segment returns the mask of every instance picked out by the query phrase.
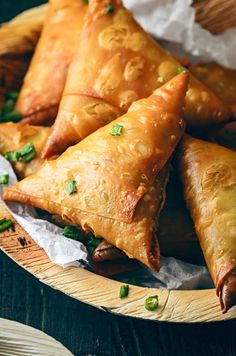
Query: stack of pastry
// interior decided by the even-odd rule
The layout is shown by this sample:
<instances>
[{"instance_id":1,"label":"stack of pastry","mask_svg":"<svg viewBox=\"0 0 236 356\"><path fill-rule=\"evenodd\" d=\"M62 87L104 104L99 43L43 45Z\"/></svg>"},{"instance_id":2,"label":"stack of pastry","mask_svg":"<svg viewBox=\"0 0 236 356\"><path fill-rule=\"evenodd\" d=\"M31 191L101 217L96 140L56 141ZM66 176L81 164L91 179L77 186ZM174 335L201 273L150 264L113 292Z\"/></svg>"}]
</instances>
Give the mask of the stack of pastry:
<instances>
[{"instance_id":1,"label":"stack of pastry","mask_svg":"<svg viewBox=\"0 0 236 356\"><path fill-rule=\"evenodd\" d=\"M18 123L0 124L0 151L4 154L10 150L16 151L31 141L37 153L29 162L19 161L13 164L22 181L4 191L4 199L34 206L61 217L66 224L79 225L84 231L102 239L92 256L95 261L135 259L157 272L160 267L160 252L168 255L172 254L192 262L198 248L198 239L211 274L224 312L236 303L236 175L235 126L233 122L236 102L236 77L220 75L217 66L201 65L202 69L192 67L188 70L182 67L180 61L160 47L139 25L120 0L90 0L88 4L79 0L50 0L47 19L27 73L15 107L23 119ZM230 132L226 147L219 146L226 132ZM230 90L221 92L219 86L226 85L230 81Z\"/></svg>"}]
</instances>

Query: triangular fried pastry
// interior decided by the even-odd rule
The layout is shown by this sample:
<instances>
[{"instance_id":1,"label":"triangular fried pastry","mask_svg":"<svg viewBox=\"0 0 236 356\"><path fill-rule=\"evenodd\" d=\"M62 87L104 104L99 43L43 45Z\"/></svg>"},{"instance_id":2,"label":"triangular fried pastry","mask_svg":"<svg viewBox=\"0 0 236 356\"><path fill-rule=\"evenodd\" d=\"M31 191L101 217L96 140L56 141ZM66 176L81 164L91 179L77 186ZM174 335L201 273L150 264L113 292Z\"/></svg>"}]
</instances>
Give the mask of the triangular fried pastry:
<instances>
[{"instance_id":1,"label":"triangular fried pastry","mask_svg":"<svg viewBox=\"0 0 236 356\"><path fill-rule=\"evenodd\" d=\"M79 45L70 68L58 115L50 137L43 153L43 157L46 158L61 153L70 145L75 144L86 136L115 118L126 112L132 102L148 96L156 89L176 75L181 65L174 57L162 49L137 23L130 12L123 7L121 1L113 0L109 2L102 0L91 0L83 29L81 33ZM226 121L229 116L228 110L222 101L201 83L192 77L186 99L185 116L187 123L192 126L207 126Z\"/></svg>"},{"instance_id":2,"label":"triangular fried pastry","mask_svg":"<svg viewBox=\"0 0 236 356\"><path fill-rule=\"evenodd\" d=\"M217 95L227 104L235 117L236 117L236 70L225 68L220 65L216 63L202 63L198 64L192 65L190 69L193 74L208 87Z\"/></svg>"},{"instance_id":3,"label":"triangular fried pastry","mask_svg":"<svg viewBox=\"0 0 236 356\"><path fill-rule=\"evenodd\" d=\"M193 223L183 197L182 186L177 176L176 172L172 171L166 188L166 197L165 204L160 214L156 234L159 242L161 254L163 256L170 257L174 257L193 264L201 264L204 260L198 239L195 232ZM108 260L127 259L127 257L121 250L110 244L103 239L95 250L92 256L93 260L97 262L102 262Z\"/></svg>"},{"instance_id":4,"label":"triangular fried pastry","mask_svg":"<svg viewBox=\"0 0 236 356\"><path fill-rule=\"evenodd\" d=\"M50 0L48 13L41 36L38 43L28 71L16 105L16 110L21 113L24 123L34 124L39 125L48 123L54 119L57 113L58 107L64 87L69 65L75 52L80 32L83 25L84 17L87 7L81 0Z\"/></svg>"},{"instance_id":5,"label":"triangular fried pastry","mask_svg":"<svg viewBox=\"0 0 236 356\"><path fill-rule=\"evenodd\" d=\"M195 229L199 239L202 249L219 297L223 312L225 312L231 307L236 304L236 152L215 144L196 139L189 136L185 136L181 144L180 165L180 170L184 187L185 197L193 219L195 224Z\"/></svg>"},{"instance_id":6,"label":"triangular fried pastry","mask_svg":"<svg viewBox=\"0 0 236 356\"><path fill-rule=\"evenodd\" d=\"M159 270L159 248L158 243L153 234L155 217L162 207L164 200L164 191L168 176L168 161L177 143L182 136L184 128L183 121L180 116L188 83L188 75L185 71L161 88L155 91L150 97L134 103L126 114L95 132L76 145L71 147L57 159L46 162L36 174L7 189L4 194L4 199L16 201L35 206L61 216L65 220L78 224L86 231L92 231L94 235L102 237L112 244L124 251L127 255L144 263L152 269Z\"/></svg>"},{"instance_id":7,"label":"triangular fried pastry","mask_svg":"<svg viewBox=\"0 0 236 356\"><path fill-rule=\"evenodd\" d=\"M13 151L17 151L23 147L30 142L32 143L36 152L36 157L26 164L23 160L13 164L14 169L18 177L21 179L26 177L37 172L43 161L41 157L42 148L49 135L50 128L46 127L27 125L20 123L0 123L0 152L3 156L8 152Z\"/></svg>"}]
</instances>

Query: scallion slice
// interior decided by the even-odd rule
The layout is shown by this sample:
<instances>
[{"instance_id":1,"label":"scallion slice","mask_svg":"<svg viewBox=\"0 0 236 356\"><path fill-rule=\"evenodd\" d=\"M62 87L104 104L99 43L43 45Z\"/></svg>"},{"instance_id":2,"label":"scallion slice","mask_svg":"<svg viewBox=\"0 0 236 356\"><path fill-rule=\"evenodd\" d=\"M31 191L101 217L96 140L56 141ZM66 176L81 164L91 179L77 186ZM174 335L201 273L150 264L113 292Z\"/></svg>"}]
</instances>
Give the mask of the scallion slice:
<instances>
[{"instance_id":1,"label":"scallion slice","mask_svg":"<svg viewBox=\"0 0 236 356\"><path fill-rule=\"evenodd\" d=\"M156 295L148 297L145 301L145 308L149 311L153 311L157 309L159 305L159 302L158 297L159 296Z\"/></svg>"},{"instance_id":2,"label":"scallion slice","mask_svg":"<svg viewBox=\"0 0 236 356\"><path fill-rule=\"evenodd\" d=\"M66 185L66 190L69 196L70 195L71 195L77 192L76 182L77 181L72 179L68 181Z\"/></svg>"},{"instance_id":3,"label":"scallion slice","mask_svg":"<svg viewBox=\"0 0 236 356\"><path fill-rule=\"evenodd\" d=\"M112 130L111 135L114 136L121 136L123 129L123 125L117 124L115 124L112 126Z\"/></svg>"},{"instance_id":4,"label":"scallion slice","mask_svg":"<svg viewBox=\"0 0 236 356\"><path fill-rule=\"evenodd\" d=\"M14 222L12 220L4 218L5 219L1 219L0 222L0 232L3 232L14 226Z\"/></svg>"},{"instance_id":5,"label":"scallion slice","mask_svg":"<svg viewBox=\"0 0 236 356\"><path fill-rule=\"evenodd\" d=\"M177 70L176 74L179 74L183 72L189 72L189 71L186 67L182 66L180 67L178 67Z\"/></svg>"},{"instance_id":6,"label":"scallion slice","mask_svg":"<svg viewBox=\"0 0 236 356\"><path fill-rule=\"evenodd\" d=\"M95 236L91 233L88 233L86 237L88 242L86 243L86 247L89 254L90 255L92 255L95 250L103 239L102 238L98 238L94 237Z\"/></svg>"},{"instance_id":7,"label":"scallion slice","mask_svg":"<svg viewBox=\"0 0 236 356\"><path fill-rule=\"evenodd\" d=\"M16 151L9 151L11 152L7 152L4 156L8 161L13 162L15 163L19 161L20 157L19 153Z\"/></svg>"},{"instance_id":8,"label":"scallion slice","mask_svg":"<svg viewBox=\"0 0 236 356\"><path fill-rule=\"evenodd\" d=\"M63 230L63 235L69 238L70 238L80 241L82 231L81 230L79 227L71 225L66 226Z\"/></svg>"},{"instance_id":9,"label":"scallion slice","mask_svg":"<svg viewBox=\"0 0 236 356\"><path fill-rule=\"evenodd\" d=\"M9 180L9 174L2 174L4 175L0 175L0 184L8 184Z\"/></svg>"},{"instance_id":10,"label":"scallion slice","mask_svg":"<svg viewBox=\"0 0 236 356\"><path fill-rule=\"evenodd\" d=\"M18 94L19 96L18 92L14 91L8 91L5 95L6 99L13 99L15 102L18 98Z\"/></svg>"},{"instance_id":11,"label":"scallion slice","mask_svg":"<svg viewBox=\"0 0 236 356\"><path fill-rule=\"evenodd\" d=\"M120 287L120 291L119 295L121 299L124 298L126 298L128 296L129 290L129 285L123 285Z\"/></svg>"},{"instance_id":12,"label":"scallion slice","mask_svg":"<svg viewBox=\"0 0 236 356\"><path fill-rule=\"evenodd\" d=\"M31 142L30 142L17 151L14 151L8 152L5 154L5 158L10 161L13 162L18 162L21 158L25 163L29 163L36 155L36 151L35 148Z\"/></svg>"},{"instance_id":13,"label":"scallion slice","mask_svg":"<svg viewBox=\"0 0 236 356\"><path fill-rule=\"evenodd\" d=\"M109 3L107 7L107 14L110 14L114 12L114 9L111 3Z\"/></svg>"}]
</instances>

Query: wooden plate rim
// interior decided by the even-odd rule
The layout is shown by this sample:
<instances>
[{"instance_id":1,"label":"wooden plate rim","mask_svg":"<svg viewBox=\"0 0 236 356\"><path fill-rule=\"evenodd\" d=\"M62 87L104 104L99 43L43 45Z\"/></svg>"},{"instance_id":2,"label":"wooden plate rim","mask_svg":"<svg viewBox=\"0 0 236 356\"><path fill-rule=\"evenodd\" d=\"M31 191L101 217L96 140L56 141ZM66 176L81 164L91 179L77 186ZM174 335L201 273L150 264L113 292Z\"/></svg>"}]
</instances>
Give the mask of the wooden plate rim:
<instances>
[{"instance_id":1,"label":"wooden plate rim","mask_svg":"<svg viewBox=\"0 0 236 356\"><path fill-rule=\"evenodd\" d=\"M228 320L236 317L236 307L232 308L227 314L222 314L220 309L218 297L216 296L215 289L199 290L163 290L152 288L141 287L130 285L129 297L122 299L119 298L119 290L122 283L96 274L79 267L75 267L63 268L51 262L43 249L38 245L34 241L19 224L15 222L15 227L14 231L7 231L1 234L0 239L0 248L13 260L19 265L39 279L43 283L68 295L80 301L98 308L115 314L157 321L180 322L190 323ZM158 295L159 299L159 308L154 312L147 311L144 306L145 299L152 295ZM13 219L2 200L0 202L0 218L4 217Z\"/></svg>"},{"instance_id":2,"label":"wooden plate rim","mask_svg":"<svg viewBox=\"0 0 236 356\"><path fill-rule=\"evenodd\" d=\"M190 290L186 291L176 290L160 290L153 288L147 288L130 285L130 292L128 298L122 299L119 298L119 289L122 283L98 275L82 268L72 267L64 269L52 263L46 254L23 229L17 222L15 225L15 232L6 232L0 235L0 249L19 265L37 278L43 283L68 295L85 303L109 312L120 315L134 317L156 321L181 322L189 323L221 321L236 318L236 307L232 308L227 314L222 314L220 308L219 301L214 289L202 290ZM45 4L44 6L26 11L9 23L9 30L15 26L24 22L25 19L32 21L32 17L38 18L39 14L44 16L46 9ZM154 312L150 312L145 309L144 304L146 297L157 294L159 298L159 308ZM12 218L7 210L4 203L0 200L0 218L7 217ZM19 238L26 238L27 245L23 246L19 243Z\"/></svg>"}]
</instances>

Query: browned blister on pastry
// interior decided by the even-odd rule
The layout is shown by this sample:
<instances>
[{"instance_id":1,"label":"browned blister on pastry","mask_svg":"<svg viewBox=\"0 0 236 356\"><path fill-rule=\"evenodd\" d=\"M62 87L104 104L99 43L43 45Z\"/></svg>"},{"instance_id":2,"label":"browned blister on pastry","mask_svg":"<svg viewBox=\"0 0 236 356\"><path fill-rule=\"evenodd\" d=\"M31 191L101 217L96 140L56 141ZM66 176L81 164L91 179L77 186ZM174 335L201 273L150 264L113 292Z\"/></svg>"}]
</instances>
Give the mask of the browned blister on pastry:
<instances>
[{"instance_id":1,"label":"browned blister on pastry","mask_svg":"<svg viewBox=\"0 0 236 356\"><path fill-rule=\"evenodd\" d=\"M13 151L17 151L24 146L30 142L32 143L36 151L36 155L34 159L27 163L20 161L13 164L14 169L20 179L22 179L32 174L36 173L39 168L43 162L41 155L42 149L49 135L50 128L46 127L34 126L26 124L18 123L0 123L0 153L4 155L8 152Z\"/></svg>"},{"instance_id":2,"label":"browned blister on pastry","mask_svg":"<svg viewBox=\"0 0 236 356\"><path fill-rule=\"evenodd\" d=\"M195 224L195 228L207 263L213 280L216 286L217 295L220 297L221 306L224 313L236 303L236 280L235 276L236 266L236 153L224 147L193 138L189 136L185 136L181 144L180 151L180 171L184 187L185 196Z\"/></svg>"},{"instance_id":3,"label":"browned blister on pastry","mask_svg":"<svg viewBox=\"0 0 236 356\"><path fill-rule=\"evenodd\" d=\"M232 112L234 117L236 117L236 70L233 70L225 68L216 63L205 63L200 64L192 65L190 69L193 74L208 87L226 103L229 107Z\"/></svg>"},{"instance_id":4,"label":"browned blister on pastry","mask_svg":"<svg viewBox=\"0 0 236 356\"><path fill-rule=\"evenodd\" d=\"M149 97L134 103L126 114L92 134L76 145L71 147L57 159L46 162L38 172L5 191L3 199L16 201L39 207L79 225L86 231L92 231L96 237L102 237L110 243L124 251L127 255L144 263L149 267L155 270L159 270L159 245L153 234L155 226L155 217L162 207L164 199L164 191L168 176L168 161L176 145L182 136L184 128L181 112L188 83L188 74L185 72L175 78L156 91ZM68 193L67 183L73 184L72 194Z\"/></svg>"},{"instance_id":5,"label":"browned blister on pastry","mask_svg":"<svg viewBox=\"0 0 236 356\"><path fill-rule=\"evenodd\" d=\"M89 5L89 11L85 19L85 25L81 33L80 42L75 56L71 65L59 110L52 132L43 152L43 157L47 158L55 154L62 153L68 146L76 143L95 130L127 111L132 102L148 96L156 89L175 76L180 64L174 57L160 47L136 22L130 12L123 7L120 1L116 0L110 1L109 6L107 1L90 0ZM187 123L191 126L209 126L228 120L229 113L223 102L201 83L192 76L186 97L185 116Z\"/></svg>"},{"instance_id":6,"label":"browned blister on pastry","mask_svg":"<svg viewBox=\"0 0 236 356\"><path fill-rule=\"evenodd\" d=\"M58 107L64 87L69 65L73 57L83 23L85 12L87 8L83 1L73 0L50 0L48 16L45 22L41 36L38 43L28 71L16 105L16 110L20 112L25 123L40 125L41 124L47 124L53 121L57 113Z\"/></svg>"}]
</instances>

